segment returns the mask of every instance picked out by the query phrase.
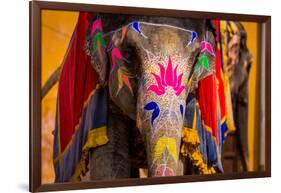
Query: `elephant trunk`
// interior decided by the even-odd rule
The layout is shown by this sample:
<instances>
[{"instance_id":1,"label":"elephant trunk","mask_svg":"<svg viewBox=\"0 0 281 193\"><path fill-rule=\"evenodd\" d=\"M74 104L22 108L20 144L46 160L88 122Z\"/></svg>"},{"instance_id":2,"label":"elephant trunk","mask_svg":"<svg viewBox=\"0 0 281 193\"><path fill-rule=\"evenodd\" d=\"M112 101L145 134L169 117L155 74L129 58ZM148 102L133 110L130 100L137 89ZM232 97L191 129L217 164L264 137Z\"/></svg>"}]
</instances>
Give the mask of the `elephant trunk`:
<instances>
[{"instance_id":1,"label":"elephant trunk","mask_svg":"<svg viewBox=\"0 0 281 193\"><path fill-rule=\"evenodd\" d=\"M170 176L181 175L179 169L179 155L181 138L182 122L176 118L174 112L168 110L158 119L160 120L147 130L146 135L146 139L147 138L146 142L147 146L149 169L149 176Z\"/></svg>"},{"instance_id":2,"label":"elephant trunk","mask_svg":"<svg viewBox=\"0 0 281 193\"><path fill-rule=\"evenodd\" d=\"M179 66L181 69L177 66L172 64L172 58L168 56L168 64L159 64L159 71L155 73L154 72L146 73L145 72L143 88L140 88L138 100L138 108L137 123L139 128L143 128L142 132L146 139L148 166L149 176L170 176L181 175L183 174L182 167L180 167L179 152L180 152L181 134L183 126L183 119L184 115L187 91L186 86L182 84L182 80L184 73L180 73L184 68Z\"/></svg>"},{"instance_id":3,"label":"elephant trunk","mask_svg":"<svg viewBox=\"0 0 281 193\"><path fill-rule=\"evenodd\" d=\"M141 25L143 34L150 34L149 38L141 38L137 33L129 33L137 46L140 64L137 110L137 127L141 130L142 134L145 138L146 144L148 163L148 170L149 176L169 176L182 175L183 173L179 157L182 130L183 126L183 120L187 94L188 93L187 84L188 78L193 61L190 53L193 48L189 48L185 40L191 38L191 33L172 28L158 27L146 25Z\"/></svg>"}]
</instances>

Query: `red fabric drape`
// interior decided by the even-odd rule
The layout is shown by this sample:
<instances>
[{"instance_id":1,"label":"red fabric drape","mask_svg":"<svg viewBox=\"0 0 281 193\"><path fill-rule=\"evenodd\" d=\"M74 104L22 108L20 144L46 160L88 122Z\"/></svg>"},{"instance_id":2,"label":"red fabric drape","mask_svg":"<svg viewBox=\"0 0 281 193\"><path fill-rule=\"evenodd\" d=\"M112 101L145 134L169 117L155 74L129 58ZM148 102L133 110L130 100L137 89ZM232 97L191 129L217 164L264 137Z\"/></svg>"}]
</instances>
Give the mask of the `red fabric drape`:
<instances>
[{"instance_id":1,"label":"red fabric drape","mask_svg":"<svg viewBox=\"0 0 281 193\"><path fill-rule=\"evenodd\" d=\"M81 12L79 15L78 21L67 53L63 64L61 73L60 78L58 90L59 124L59 131L61 152L63 152L70 141L75 131L75 127L78 125L81 115L83 108L83 106L92 90L95 89L98 79L97 75L90 63L90 59L83 50L85 42L88 25L88 19L90 16L90 14Z\"/></svg>"},{"instance_id":2,"label":"red fabric drape","mask_svg":"<svg viewBox=\"0 0 281 193\"><path fill-rule=\"evenodd\" d=\"M203 122L205 127L207 127L206 129L210 131L217 141L218 141L218 115L217 96L216 79L215 74L213 74L199 81L198 86L198 88L197 97L201 113Z\"/></svg>"}]
</instances>

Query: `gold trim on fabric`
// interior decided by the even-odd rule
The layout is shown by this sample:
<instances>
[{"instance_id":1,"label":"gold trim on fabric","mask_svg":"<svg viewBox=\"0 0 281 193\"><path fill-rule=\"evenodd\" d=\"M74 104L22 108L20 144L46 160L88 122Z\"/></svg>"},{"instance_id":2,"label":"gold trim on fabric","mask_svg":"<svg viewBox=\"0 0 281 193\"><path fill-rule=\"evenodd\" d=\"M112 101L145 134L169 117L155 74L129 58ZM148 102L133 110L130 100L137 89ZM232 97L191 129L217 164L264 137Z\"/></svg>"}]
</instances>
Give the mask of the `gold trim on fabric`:
<instances>
[{"instance_id":1,"label":"gold trim on fabric","mask_svg":"<svg viewBox=\"0 0 281 193\"><path fill-rule=\"evenodd\" d=\"M67 151L71 145L73 141L76 134L76 133L80 127L80 125L82 120L82 114L79 119L79 121L77 125L75 127L74 132L71 139L68 143L64 150L63 151L62 153L61 151L60 138L58 139L59 141L59 155L54 159L54 163L58 162L63 156ZM96 92L96 90L101 88L102 86L99 84L97 84L95 89L93 89L89 95L86 101L84 102L83 107L82 113L83 115L83 112L88 105L89 102L91 98ZM58 113L58 133L59 131L58 135L60 136L60 130L59 117L60 113ZM58 105L59 103L59 97L58 99ZM58 106L58 110L59 112L59 108Z\"/></svg>"},{"instance_id":2,"label":"gold trim on fabric","mask_svg":"<svg viewBox=\"0 0 281 193\"><path fill-rule=\"evenodd\" d=\"M198 170L200 175L201 174L212 174L216 173L215 169L212 167L208 167L208 166L205 162L202 155L199 150L200 140L198 134L196 130L192 128L190 128L184 127L182 133L182 140L183 142L181 146L181 153L183 156L188 157L191 161L192 165L196 167Z\"/></svg>"},{"instance_id":3,"label":"gold trim on fabric","mask_svg":"<svg viewBox=\"0 0 281 193\"><path fill-rule=\"evenodd\" d=\"M73 182L76 182L81 181L81 175L85 175L88 170L87 165L88 165L89 157L89 152L91 148L94 148L98 146L105 145L109 140L107 136L107 128L108 127L104 126L103 127L91 129L88 134L88 137L86 142L84 146L83 145L82 156L80 161L76 166L75 171L71 178L72 183Z\"/></svg>"},{"instance_id":4,"label":"gold trim on fabric","mask_svg":"<svg viewBox=\"0 0 281 193\"><path fill-rule=\"evenodd\" d=\"M221 71L224 85L225 96L226 100L226 124L228 129L226 133L226 135L235 131L236 129L233 118L232 102L231 99L229 84L229 78L228 74L226 70L223 71L225 72ZM226 55L227 49L225 33L227 32L229 26L228 26L226 21L222 21L221 19L220 23L221 39L222 40L221 45L222 45L221 48L222 56L224 67L227 62L227 53ZM237 32L237 28L236 25L231 27L235 29L231 29L236 33Z\"/></svg>"},{"instance_id":5,"label":"gold trim on fabric","mask_svg":"<svg viewBox=\"0 0 281 193\"><path fill-rule=\"evenodd\" d=\"M228 130L227 129L227 134L232 132L236 131L236 128L234 123L233 114L232 104L230 92L229 83L228 75L226 74L224 74L224 86L226 101L226 123Z\"/></svg>"},{"instance_id":6,"label":"gold trim on fabric","mask_svg":"<svg viewBox=\"0 0 281 193\"><path fill-rule=\"evenodd\" d=\"M213 137L215 140L216 143L217 141L216 139L213 135L213 131L211 127L205 124L204 120L201 119L202 124L205 130L206 130L211 133ZM196 101L196 107L198 107L198 112L201 117L201 115L200 107L198 101ZM195 129L194 127L193 129ZM195 116L196 118L196 115Z\"/></svg>"}]
</instances>

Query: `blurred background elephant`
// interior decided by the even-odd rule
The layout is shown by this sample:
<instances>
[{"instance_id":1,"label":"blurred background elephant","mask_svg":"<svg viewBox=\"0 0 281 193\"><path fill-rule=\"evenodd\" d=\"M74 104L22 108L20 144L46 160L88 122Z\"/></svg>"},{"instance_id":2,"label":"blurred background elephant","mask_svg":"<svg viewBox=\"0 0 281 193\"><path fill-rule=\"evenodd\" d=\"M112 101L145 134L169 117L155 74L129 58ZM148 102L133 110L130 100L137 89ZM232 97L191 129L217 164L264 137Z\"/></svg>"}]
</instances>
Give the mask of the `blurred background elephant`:
<instances>
[{"instance_id":1,"label":"blurred background elephant","mask_svg":"<svg viewBox=\"0 0 281 193\"><path fill-rule=\"evenodd\" d=\"M252 55L249 50L247 46L247 33L243 26L240 22L224 21L223 26L222 34L224 42L225 60L225 64L227 76L228 76L232 102L233 114L236 130L236 134L237 151L240 151L239 156L243 167L243 171L247 171L248 153L248 101L249 93L249 75L253 59Z\"/></svg>"}]
</instances>

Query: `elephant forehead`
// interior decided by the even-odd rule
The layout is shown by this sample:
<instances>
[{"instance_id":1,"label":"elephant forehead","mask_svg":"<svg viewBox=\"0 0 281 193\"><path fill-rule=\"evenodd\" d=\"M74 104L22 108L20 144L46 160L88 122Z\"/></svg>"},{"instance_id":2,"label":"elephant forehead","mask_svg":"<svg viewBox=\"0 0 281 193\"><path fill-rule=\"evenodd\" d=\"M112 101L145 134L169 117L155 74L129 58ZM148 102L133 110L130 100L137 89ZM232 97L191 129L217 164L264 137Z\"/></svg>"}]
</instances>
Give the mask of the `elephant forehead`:
<instances>
[{"instance_id":1,"label":"elephant forehead","mask_svg":"<svg viewBox=\"0 0 281 193\"><path fill-rule=\"evenodd\" d=\"M173 57L173 61L177 63L180 63L182 59L187 57L189 55L188 50L186 46L190 38L190 37L189 33L184 33L180 32L177 30L166 28L153 27L147 26L148 27L144 27L144 33L147 34L147 38L140 37L139 42L140 47L145 51L145 54L147 54L147 51L155 57L158 58L159 62L166 62L167 60L167 56L172 55Z\"/></svg>"},{"instance_id":2,"label":"elephant forehead","mask_svg":"<svg viewBox=\"0 0 281 193\"><path fill-rule=\"evenodd\" d=\"M160 49L162 52L164 47L165 51L171 53L176 51L174 50L178 50L184 49L183 44L184 37L182 36L176 31L172 29L164 28L156 29L158 28L154 27L143 31L147 32L147 34L151 34L149 36L149 43L153 44L152 45L152 47L156 52L160 47Z\"/></svg>"},{"instance_id":3,"label":"elephant forehead","mask_svg":"<svg viewBox=\"0 0 281 193\"><path fill-rule=\"evenodd\" d=\"M198 44L189 44L192 39L192 30L186 30L186 31L176 28L169 26L159 24L147 23L142 22L138 26L138 31L131 27L128 32L129 42L134 42L133 45L138 48L138 54L140 59L143 63L142 67L146 68L146 64L161 62L163 63L167 61L167 57L172 55L174 63L179 63L181 66L182 61L190 55L194 51L194 47L198 47Z\"/></svg>"},{"instance_id":4,"label":"elephant forehead","mask_svg":"<svg viewBox=\"0 0 281 193\"><path fill-rule=\"evenodd\" d=\"M163 44L175 43L179 43L183 41L183 39L186 39L191 38L193 30L181 28L174 26L164 24L144 23L140 23L139 26L143 35L143 37L152 39L156 41L161 40Z\"/></svg>"}]
</instances>

